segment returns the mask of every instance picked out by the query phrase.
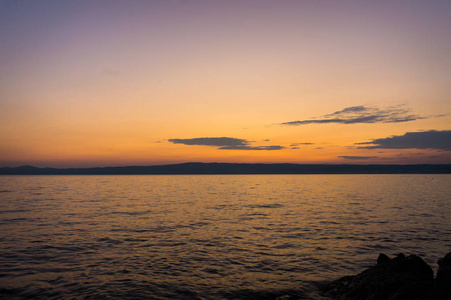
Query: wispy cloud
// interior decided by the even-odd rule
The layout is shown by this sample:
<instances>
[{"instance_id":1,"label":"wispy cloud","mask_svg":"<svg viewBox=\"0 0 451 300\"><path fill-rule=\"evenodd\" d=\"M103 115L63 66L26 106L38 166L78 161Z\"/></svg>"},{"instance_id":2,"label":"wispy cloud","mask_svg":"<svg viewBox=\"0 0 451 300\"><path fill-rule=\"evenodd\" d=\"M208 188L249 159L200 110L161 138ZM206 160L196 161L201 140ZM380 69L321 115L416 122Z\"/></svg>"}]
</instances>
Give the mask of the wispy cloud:
<instances>
[{"instance_id":1,"label":"wispy cloud","mask_svg":"<svg viewBox=\"0 0 451 300\"><path fill-rule=\"evenodd\" d=\"M220 147L223 146L244 146L249 144L249 141L245 140L246 139L241 139L226 137L202 137L202 138L180 139L169 139L168 141L175 144L193 145L212 146Z\"/></svg>"},{"instance_id":2,"label":"wispy cloud","mask_svg":"<svg viewBox=\"0 0 451 300\"><path fill-rule=\"evenodd\" d=\"M291 150L292 149L300 149L299 145L300 146L305 146L314 145L314 143L308 142L303 142L299 143L293 143L289 146Z\"/></svg>"},{"instance_id":3,"label":"wispy cloud","mask_svg":"<svg viewBox=\"0 0 451 300\"><path fill-rule=\"evenodd\" d=\"M375 139L369 142L357 143L355 144L359 145L372 145L370 146L363 146L357 148L366 149L428 149L435 149L440 150L451 151L451 130L438 131L432 130L431 131L419 132L408 132L403 135L399 136L393 136L385 138Z\"/></svg>"},{"instance_id":4,"label":"wispy cloud","mask_svg":"<svg viewBox=\"0 0 451 300\"><path fill-rule=\"evenodd\" d=\"M224 146L217 149L226 150L269 150L267 151L274 150L280 150L285 149L285 147L278 145L274 145L270 146Z\"/></svg>"},{"instance_id":5,"label":"wispy cloud","mask_svg":"<svg viewBox=\"0 0 451 300\"><path fill-rule=\"evenodd\" d=\"M233 138L227 137L201 137L203 138L180 139L169 139L168 141L175 144L207 146L218 147L218 149L225 150L267 150L267 151L284 149L285 147L279 145L263 146L251 146L251 141L244 139Z\"/></svg>"},{"instance_id":6,"label":"wispy cloud","mask_svg":"<svg viewBox=\"0 0 451 300\"><path fill-rule=\"evenodd\" d=\"M338 158L340 158L348 160L366 160L374 158L377 158L377 156L338 156Z\"/></svg>"},{"instance_id":7,"label":"wispy cloud","mask_svg":"<svg viewBox=\"0 0 451 300\"><path fill-rule=\"evenodd\" d=\"M315 143L308 142L305 142L301 143L293 143L289 146L292 147L302 145L312 145Z\"/></svg>"},{"instance_id":8,"label":"wispy cloud","mask_svg":"<svg viewBox=\"0 0 451 300\"><path fill-rule=\"evenodd\" d=\"M403 106L395 106L382 109L375 107L369 107L363 105L359 106L347 107L339 111L316 118L310 119L293 121L281 123L278 125L284 125L295 126L311 124L327 124L331 123L346 124L369 123L395 123L412 121L420 119L425 119L426 117L415 115L410 113L410 109Z\"/></svg>"}]
</instances>

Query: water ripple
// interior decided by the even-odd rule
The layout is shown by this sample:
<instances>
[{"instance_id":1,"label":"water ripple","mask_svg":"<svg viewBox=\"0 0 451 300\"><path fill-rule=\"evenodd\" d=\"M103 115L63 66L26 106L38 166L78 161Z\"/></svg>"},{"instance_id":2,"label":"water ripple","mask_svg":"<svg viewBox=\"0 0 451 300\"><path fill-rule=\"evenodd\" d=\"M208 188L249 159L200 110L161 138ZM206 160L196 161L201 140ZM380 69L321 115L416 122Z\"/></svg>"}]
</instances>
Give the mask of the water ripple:
<instances>
[{"instance_id":1,"label":"water ripple","mask_svg":"<svg viewBox=\"0 0 451 300\"><path fill-rule=\"evenodd\" d=\"M282 175L278 176L117 176L29 177L25 180L9 177L0 177L2 199L0 206L0 230L5 233L0 239L0 298L11 299L275 299L320 299L315 287L317 282L359 272L366 266L372 265L380 251L392 255L400 252L420 254L432 265L451 247L448 237L451 233L448 222L451 212L449 176L321 176Z\"/></svg>"}]
</instances>

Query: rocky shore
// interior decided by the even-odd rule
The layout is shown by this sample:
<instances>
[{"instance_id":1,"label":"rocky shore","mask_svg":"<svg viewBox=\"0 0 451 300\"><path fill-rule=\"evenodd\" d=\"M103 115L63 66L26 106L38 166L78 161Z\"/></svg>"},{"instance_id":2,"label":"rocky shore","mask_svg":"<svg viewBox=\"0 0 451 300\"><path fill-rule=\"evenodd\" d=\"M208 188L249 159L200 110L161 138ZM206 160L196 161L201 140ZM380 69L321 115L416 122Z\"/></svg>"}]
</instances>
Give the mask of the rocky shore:
<instances>
[{"instance_id":1,"label":"rocky shore","mask_svg":"<svg viewBox=\"0 0 451 300\"><path fill-rule=\"evenodd\" d=\"M350 300L415 300L451 300L451 252L438 261L439 268L435 278L431 267L418 256L414 255L406 256L402 253L392 259L384 254L380 254L377 260L377 264L357 275L344 277L325 285L322 289L323 296L339 300L345 299Z\"/></svg>"}]
</instances>

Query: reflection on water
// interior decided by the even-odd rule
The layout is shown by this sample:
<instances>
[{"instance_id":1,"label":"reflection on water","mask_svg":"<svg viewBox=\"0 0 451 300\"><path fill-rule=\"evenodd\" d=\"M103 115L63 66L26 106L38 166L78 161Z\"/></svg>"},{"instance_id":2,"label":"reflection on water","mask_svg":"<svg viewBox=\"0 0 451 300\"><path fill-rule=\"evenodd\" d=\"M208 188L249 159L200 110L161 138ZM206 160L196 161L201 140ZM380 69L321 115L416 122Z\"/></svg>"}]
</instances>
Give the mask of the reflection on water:
<instances>
[{"instance_id":1,"label":"reflection on water","mask_svg":"<svg viewBox=\"0 0 451 300\"><path fill-rule=\"evenodd\" d=\"M451 249L449 218L451 212L449 175L214 175L168 176L0 176L0 297L21 298L79 298L222 299L271 299L285 295L301 298L315 298L315 283L358 272L373 264L380 251L391 255L401 252L420 255L431 265Z\"/></svg>"}]
</instances>

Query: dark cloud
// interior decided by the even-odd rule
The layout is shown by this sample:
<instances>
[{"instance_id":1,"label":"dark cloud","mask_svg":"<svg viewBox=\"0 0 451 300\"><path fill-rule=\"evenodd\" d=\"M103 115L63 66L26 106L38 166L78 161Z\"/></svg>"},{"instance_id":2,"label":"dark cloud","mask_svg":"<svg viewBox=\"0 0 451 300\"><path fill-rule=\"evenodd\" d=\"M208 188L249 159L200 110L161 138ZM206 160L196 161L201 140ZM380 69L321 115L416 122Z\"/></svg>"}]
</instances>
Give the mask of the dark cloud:
<instances>
[{"instance_id":1,"label":"dark cloud","mask_svg":"<svg viewBox=\"0 0 451 300\"><path fill-rule=\"evenodd\" d=\"M289 146L292 147L293 147L301 145L312 145L315 143L305 142L303 143L293 143Z\"/></svg>"},{"instance_id":2,"label":"dark cloud","mask_svg":"<svg viewBox=\"0 0 451 300\"><path fill-rule=\"evenodd\" d=\"M366 160L374 158L378 158L375 156L338 156L338 158L340 158L350 160Z\"/></svg>"},{"instance_id":3,"label":"dark cloud","mask_svg":"<svg viewBox=\"0 0 451 300\"><path fill-rule=\"evenodd\" d=\"M255 146L257 147L249 146L226 146L220 147L217 149L226 150L280 150L285 148L285 147L278 145L274 145L270 146Z\"/></svg>"},{"instance_id":4,"label":"dark cloud","mask_svg":"<svg viewBox=\"0 0 451 300\"><path fill-rule=\"evenodd\" d=\"M168 141L175 144L193 145L206 146L212 146L222 150L275 150L280 150L286 148L280 145L264 146L250 146L250 141L244 139L240 139L227 137L204 137L202 138L180 139L169 139Z\"/></svg>"},{"instance_id":5,"label":"dark cloud","mask_svg":"<svg viewBox=\"0 0 451 300\"><path fill-rule=\"evenodd\" d=\"M361 105L363 106L356 106L348 107L330 114L327 114L321 117L312 119L302 120L280 123L280 125L287 125L296 126L310 124L323 124L334 123L345 124L368 123L395 123L412 121L420 119L425 119L426 117L410 114L410 109L400 106L390 107L383 109L375 107L368 107Z\"/></svg>"},{"instance_id":6,"label":"dark cloud","mask_svg":"<svg viewBox=\"0 0 451 300\"><path fill-rule=\"evenodd\" d=\"M168 141L175 144L193 145L212 146L220 147L225 146L245 146L249 144L249 141L242 139L233 138L227 137L203 137L203 138L181 139L169 139Z\"/></svg>"},{"instance_id":7,"label":"dark cloud","mask_svg":"<svg viewBox=\"0 0 451 300\"><path fill-rule=\"evenodd\" d=\"M430 130L432 131L420 132L408 132L401 136L392 136L387 138L375 139L369 142L359 143L355 143L361 145L373 145L369 146L357 147L363 149L414 149L434 149L447 151L451 151L451 130L440 131Z\"/></svg>"}]
</instances>

